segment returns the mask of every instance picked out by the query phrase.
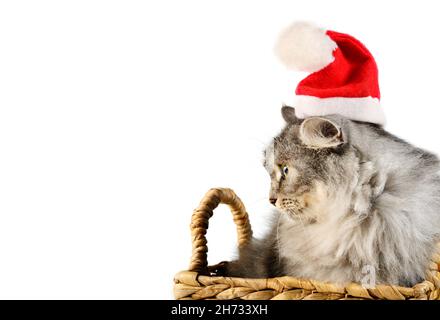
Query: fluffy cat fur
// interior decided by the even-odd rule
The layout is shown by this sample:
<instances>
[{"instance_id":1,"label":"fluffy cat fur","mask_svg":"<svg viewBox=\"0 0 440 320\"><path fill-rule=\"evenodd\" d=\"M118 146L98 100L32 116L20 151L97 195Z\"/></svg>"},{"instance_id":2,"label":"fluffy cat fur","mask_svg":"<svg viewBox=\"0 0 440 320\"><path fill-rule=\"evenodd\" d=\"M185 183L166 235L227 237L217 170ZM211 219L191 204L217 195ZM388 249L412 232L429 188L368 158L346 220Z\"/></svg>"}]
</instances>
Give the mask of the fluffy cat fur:
<instances>
[{"instance_id":1,"label":"fluffy cat fur","mask_svg":"<svg viewBox=\"0 0 440 320\"><path fill-rule=\"evenodd\" d=\"M381 126L352 121L338 115L297 119L293 107L283 107L282 114L287 123L282 131L265 150L264 164L271 177L270 200L276 207L271 230L264 239L253 239L250 245L240 250L238 259L226 265L227 276L254 277L271 277L284 275L328 281L343 284L349 282L362 282L365 276L365 267L374 268L376 285L382 283L411 286L424 278L425 272L440 237L440 188L439 159L431 153L415 147L385 131Z\"/></svg>"}]
</instances>

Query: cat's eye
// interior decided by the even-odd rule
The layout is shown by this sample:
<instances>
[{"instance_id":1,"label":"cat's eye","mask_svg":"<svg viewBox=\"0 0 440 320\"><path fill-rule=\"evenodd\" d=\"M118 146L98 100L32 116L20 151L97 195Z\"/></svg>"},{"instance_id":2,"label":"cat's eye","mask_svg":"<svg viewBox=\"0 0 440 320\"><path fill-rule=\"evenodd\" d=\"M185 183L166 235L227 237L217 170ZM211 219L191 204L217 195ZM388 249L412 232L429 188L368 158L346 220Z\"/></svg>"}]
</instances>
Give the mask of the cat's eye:
<instances>
[{"instance_id":1,"label":"cat's eye","mask_svg":"<svg viewBox=\"0 0 440 320\"><path fill-rule=\"evenodd\" d=\"M287 175L289 170L288 169L287 165L283 165L281 168L281 169L283 176L286 176Z\"/></svg>"}]
</instances>

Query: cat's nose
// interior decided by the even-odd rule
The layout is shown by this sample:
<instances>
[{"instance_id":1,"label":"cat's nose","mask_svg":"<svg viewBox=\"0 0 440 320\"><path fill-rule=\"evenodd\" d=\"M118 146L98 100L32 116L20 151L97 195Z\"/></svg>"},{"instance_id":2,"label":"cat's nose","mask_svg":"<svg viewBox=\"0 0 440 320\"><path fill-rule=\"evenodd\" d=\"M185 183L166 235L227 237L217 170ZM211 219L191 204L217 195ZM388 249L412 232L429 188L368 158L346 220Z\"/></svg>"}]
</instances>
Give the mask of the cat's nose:
<instances>
[{"instance_id":1,"label":"cat's nose","mask_svg":"<svg viewBox=\"0 0 440 320\"><path fill-rule=\"evenodd\" d=\"M278 198L270 198L269 200L271 204L275 206L277 199Z\"/></svg>"}]
</instances>

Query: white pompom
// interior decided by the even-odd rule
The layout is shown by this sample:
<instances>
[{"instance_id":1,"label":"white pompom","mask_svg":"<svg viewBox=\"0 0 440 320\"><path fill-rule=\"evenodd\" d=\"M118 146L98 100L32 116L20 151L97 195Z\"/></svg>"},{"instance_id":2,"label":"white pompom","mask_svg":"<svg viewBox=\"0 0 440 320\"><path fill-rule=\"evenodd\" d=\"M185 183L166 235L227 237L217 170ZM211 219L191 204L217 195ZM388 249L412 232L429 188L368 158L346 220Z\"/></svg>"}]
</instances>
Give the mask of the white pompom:
<instances>
[{"instance_id":1,"label":"white pompom","mask_svg":"<svg viewBox=\"0 0 440 320\"><path fill-rule=\"evenodd\" d=\"M300 71L316 72L329 64L334 61L333 51L337 48L337 44L326 34L326 31L311 24L303 22L296 22L289 26L281 32L278 40L275 46L275 51L280 60L287 68Z\"/></svg>"}]
</instances>

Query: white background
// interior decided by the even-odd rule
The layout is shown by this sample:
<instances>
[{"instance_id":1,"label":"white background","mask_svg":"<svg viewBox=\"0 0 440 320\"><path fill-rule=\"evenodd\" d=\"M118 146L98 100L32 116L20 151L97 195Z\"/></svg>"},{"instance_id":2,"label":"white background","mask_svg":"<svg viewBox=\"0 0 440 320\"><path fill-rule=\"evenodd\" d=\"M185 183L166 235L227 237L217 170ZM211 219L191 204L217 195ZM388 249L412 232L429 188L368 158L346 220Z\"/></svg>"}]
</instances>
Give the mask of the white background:
<instances>
[{"instance_id":1,"label":"white background","mask_svg":"<svg viewBox=\"0 0 440 320\"><path fill-rule=\"evenodd\" d=\"M0 3L0 298L171 299L173 274L188 267L191 247L189 229L190 216L202 196L212 186L232 187L246 204L257 234L263 230L270 207L267 200L269 179L261 165L261 152L265 143L282 128L280 108L303 75L287 73L273 55L272 48L279 30L294 20L309 20L327 28L352 34L364 42L375 56L379 66L383 105L388 118L388 130L422 147L440 153L439 128L440 104L438 100L440 63L438 1L151 1L5 1ZM218 209L209 229L210 263L230 258L235 244L235 231L227 209Z\"/></svg>"}]
</instances>

